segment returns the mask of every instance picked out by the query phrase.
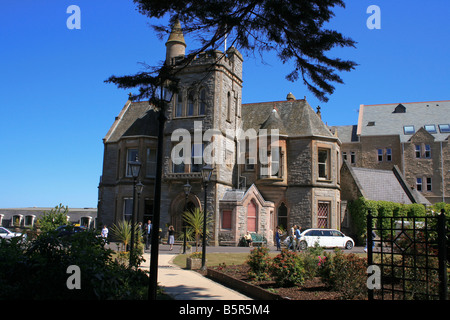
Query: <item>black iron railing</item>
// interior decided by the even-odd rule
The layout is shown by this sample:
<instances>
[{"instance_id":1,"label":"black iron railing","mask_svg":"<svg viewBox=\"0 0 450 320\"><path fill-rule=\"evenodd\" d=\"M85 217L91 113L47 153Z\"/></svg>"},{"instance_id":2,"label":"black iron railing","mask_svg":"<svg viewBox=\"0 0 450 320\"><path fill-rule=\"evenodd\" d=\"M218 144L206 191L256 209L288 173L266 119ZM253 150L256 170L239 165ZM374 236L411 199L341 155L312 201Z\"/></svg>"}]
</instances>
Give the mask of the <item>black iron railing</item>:
<instances>
[{"instance_id":1,"label":"black iron railing","mask_svg":"<svg viewBox=\"0 0 450 320\"><path fill-rule=\"evenodd\" d=\"M368 265L377 268L379 278L376 286L368 285L368 300L376 299L385 300L404 300L417 299L431 300L435 299L448 300L447 260L448 230L446 226L446 216L443 210L441 214L416 217L395 217L373 216L370 211L367 217L367 239Z\"/></svg>"}]
</instances>

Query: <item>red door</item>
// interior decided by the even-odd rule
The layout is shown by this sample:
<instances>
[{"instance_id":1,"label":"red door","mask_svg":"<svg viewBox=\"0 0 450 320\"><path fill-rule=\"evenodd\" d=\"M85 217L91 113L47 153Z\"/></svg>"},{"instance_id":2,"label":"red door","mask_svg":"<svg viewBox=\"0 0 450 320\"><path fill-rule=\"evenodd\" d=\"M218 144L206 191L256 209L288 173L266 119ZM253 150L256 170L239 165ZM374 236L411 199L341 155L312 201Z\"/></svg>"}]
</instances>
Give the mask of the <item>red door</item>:
<instances>
[{"instance_id":1,"label":"red door","mask_svg":"<svg viewBox=\"0 0 450 320\"><path fill-rule=\"evenodd\" d=\"M256 206L253 201L251 201L248 206L247 211L247 231L252 232L256 232L257 230L257 223Z\"/></svg>"}]
</instances>

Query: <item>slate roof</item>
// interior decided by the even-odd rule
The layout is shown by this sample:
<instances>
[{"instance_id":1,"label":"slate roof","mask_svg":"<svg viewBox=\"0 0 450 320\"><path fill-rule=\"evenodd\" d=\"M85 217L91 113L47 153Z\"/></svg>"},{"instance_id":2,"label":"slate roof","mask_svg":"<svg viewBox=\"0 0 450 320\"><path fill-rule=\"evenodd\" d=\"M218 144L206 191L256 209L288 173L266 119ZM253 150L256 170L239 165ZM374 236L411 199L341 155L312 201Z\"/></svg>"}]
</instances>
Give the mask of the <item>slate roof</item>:
<instances>
[{"instance_id":1,"label":"slate roof","mask_svg":"<svg viewBox=\"0 0 450 320\"><path fill-rule=\"evenodd\" d=\"M127 102L107 134L104 139L105 142L117 142L120 138L128 136L153 136L157 137L158 134L157 129L157 114L151 108L148 101L138 102L133 102L127 101Z\"/></svg>"},{"instance_id":2,"label":"slate roof","mask_svg":"<svg viewBox=\"0 0 450 320\"><path fill-rule=\"evenodd\" d=\"M383 170L354 167L347 165L352 175L359 187L361 192L366 199L380 201L387 201L406 204L410 204L414 202L425 204L431 204L420 193L410 189L404 182L403 178L396 167L392 170ZM412 196L413 202L411 199Z\"/></svg>"},{"instance_id":3,"label":"slate roof","mask_svg":"<svg viewBox=\"0 0 450 320\"><path fill-rule=\"evenodd\" d=\"M374 105L360 105L358 125L358 134L362 136L387 135L399 135L401 142L406 142L411 138L412 134L405 134L403 127L413 125L416 132L426 125L435 125L438 133L432 133L436 141L444 141L449 137L449 133L441 133L438 126L440 124L450 124L450 100L446 101L417 102L411 103L398 103Z\"/></svg>"},{"instance_id":4,"label":"slate roof","mask_svg":"<svg viewBox=\"0 0 450 320\"><path fill-rule=\"evenodd\" d=\"M347 125L345 126L334 126L330 127L330 128L333 133L337 131L337 136L338 136L342 143L359 142L359 138L357 135L357 125Z\"/></svg>"},{"instance_id":5,"label":"slate roof","mask_svg":"<svg viewBox=\"0 0 450 320\"><path fill-rule=\"evenodd\" d=\"M305 99L299 100L291 100L270 102L242 104L242 122L244 131L252 128L257 131L261 128L274 128L278 125L281 133L282 131L289 136L306 136L304 137L314 136L336 138L327 127ZM277 113L273 112L274 109Z\"/></svg>"}]
</instances>

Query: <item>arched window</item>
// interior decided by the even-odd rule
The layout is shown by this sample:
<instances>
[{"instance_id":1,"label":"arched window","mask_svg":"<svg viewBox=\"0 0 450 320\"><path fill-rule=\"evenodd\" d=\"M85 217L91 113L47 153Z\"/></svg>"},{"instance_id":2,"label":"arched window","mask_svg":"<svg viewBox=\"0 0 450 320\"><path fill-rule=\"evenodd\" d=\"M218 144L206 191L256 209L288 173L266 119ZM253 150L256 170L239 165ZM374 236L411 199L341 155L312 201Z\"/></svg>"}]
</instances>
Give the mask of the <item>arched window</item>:
<instances>
[{"instance_id":1,"label":"arched window","mask_svg":"<svg viewBox=\"0 0 450 320\"><path fill-rule=\"evenodd\" d=\"M179 94L178 92L175 111L175 117L179 117L183 116L183 102L182 93L180 92Z\"/></svg>"},{"instance_id":2,"label":"arched window","mask_svg":"<svg viewBox=\"0 0 450 320\"><path fill-rule=\"evenodd\" d=\"M200 115L204 115L206 111L206 88L205 90L204 88L200 90L199 99L199 109L198 114Z\"/></svg>"},{"instance_id":3,"label":"arched window","mask_svg":"<svg viewBox=\"0 0 450 320\"><path fill-rule=\"evenodd\" d=\"M248 204L247 211L247 231L252 232L257 232L257 207L253 200Z\"/></svg>"},{"instance_id":4,"label":"arched window","mask_svg":"<svg viewBox=\"0 0 450 320\"><path fill-rule=\"evenodd\" d=\"M194 114L194 96L191 90L188 94L187 109L187 116L193 116Z\"/></svg>"},{"instance_id":5,"label":"arched window","mask_svg":"<svg viewBox=\"0 0 450 320\"><path fill-rule=\"evenodd\" d=\"M232 93L228 92L227 99L227 121L231 121L231 115L232 99L231 94Z\"/></svg>"}]
</instances>

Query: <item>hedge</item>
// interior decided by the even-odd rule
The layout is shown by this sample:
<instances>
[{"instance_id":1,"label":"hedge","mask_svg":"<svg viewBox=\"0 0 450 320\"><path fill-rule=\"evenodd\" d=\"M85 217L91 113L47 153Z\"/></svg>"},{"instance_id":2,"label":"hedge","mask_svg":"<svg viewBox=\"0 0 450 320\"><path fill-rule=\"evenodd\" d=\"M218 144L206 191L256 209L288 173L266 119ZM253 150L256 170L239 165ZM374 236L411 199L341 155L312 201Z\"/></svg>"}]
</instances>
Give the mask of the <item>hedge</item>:
<instances>
[{"instance_id":1,"label":"hedge","mask_svg":"<svg viewBox=\"0 0 450 320\"><path fill-rule=\"evenodd\" d=\"M379 217L418 217L426 215L426 207L420 204L403 204L386 201L380 201L368 200L362 197L354 201L350 202L348 206L354 230L353 230L357 243L362 244L365 240L367 229L367 216L369 209L374 218ZM385 219L382 226L384 230L390 227L389 219ZM374 224L378 223L377 219L374 219Z\"/></svg>"}]
</instances>

